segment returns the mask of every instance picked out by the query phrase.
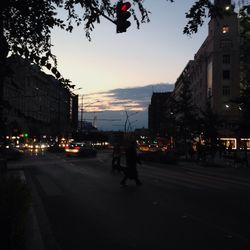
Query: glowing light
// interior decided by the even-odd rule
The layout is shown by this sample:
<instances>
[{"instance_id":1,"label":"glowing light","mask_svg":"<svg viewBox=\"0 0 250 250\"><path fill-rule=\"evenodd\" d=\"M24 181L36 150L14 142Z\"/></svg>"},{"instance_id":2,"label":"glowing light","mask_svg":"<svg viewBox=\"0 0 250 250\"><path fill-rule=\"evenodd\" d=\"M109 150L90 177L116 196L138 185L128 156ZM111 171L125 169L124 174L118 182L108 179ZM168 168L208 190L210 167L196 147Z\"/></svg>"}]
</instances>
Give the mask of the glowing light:
<instances>
[{"instance_id":1,"label":"glowing light","mask_svg":"<svg viewBox=\"0 0 250 250\"><path fill-rule=\"evenodd\" d=\"M125 12L126 11L131 7L131 4L128 2L124 3L121 5L121 10Z\"/></svg>"}]
</instances>

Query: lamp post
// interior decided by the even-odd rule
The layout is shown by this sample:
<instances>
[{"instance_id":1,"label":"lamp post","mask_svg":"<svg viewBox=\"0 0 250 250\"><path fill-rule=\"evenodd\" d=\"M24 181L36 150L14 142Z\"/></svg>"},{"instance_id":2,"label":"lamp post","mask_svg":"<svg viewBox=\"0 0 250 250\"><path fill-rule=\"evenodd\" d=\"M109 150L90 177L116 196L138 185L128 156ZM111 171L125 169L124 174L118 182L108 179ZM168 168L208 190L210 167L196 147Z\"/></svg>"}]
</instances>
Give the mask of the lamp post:
<instances>
[{"instance_id":1,"label":"lamp post","mask_svg":"<svg viewBox=\"0 0 250 250\"><path fill-rule=\"evenodd\" d=\"M83 100L84 95L81 95L81 101L80 108L81 106L80 111L80 131L84 130L83 129L83 117L84 107L87 108L92 106L92 105L100 102L100 100L95 100L94 102L88 103L84 103ZM88 105L85 105L86 104Z\"/></svg>"},{"instance_id":2,"label":"lamp post","mask_svg":"<svg viewBox=\"0 0 250 250\"><path fill-rule=\"evenodd\" d=\"M135 113L128 114L127 110L125 110L126 118L124 126L124 131L126 135L127 131L127 123L129 122L130 124L129 118L134 115L138 113L138 111L134 112Z\"/></svg>"},{"instance_id":3,"label":"lamp post","mask_svg":"<svg viewBox=\"0 0 250 250\"><path fill-rule=\"evenodd\" d=\"M130 122L129 120L129 129L131 132L132 128L132 124L136 123L138 120L134 120Z\"/></svg>"}]
</instances>

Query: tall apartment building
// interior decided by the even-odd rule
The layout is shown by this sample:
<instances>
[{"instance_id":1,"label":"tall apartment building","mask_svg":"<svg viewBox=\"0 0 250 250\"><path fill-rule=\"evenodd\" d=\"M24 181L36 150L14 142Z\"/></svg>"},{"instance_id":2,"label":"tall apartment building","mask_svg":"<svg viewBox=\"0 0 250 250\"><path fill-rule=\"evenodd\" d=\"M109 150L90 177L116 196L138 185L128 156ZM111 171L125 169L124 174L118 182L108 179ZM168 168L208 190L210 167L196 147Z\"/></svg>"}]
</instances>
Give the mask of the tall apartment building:
<instances>
[{"instance_id":1,"label":"tall apartment building","mask_svg":"<svg viewBox=\"0 0 250 250\"><path fill-rule=\"evenodd\" d=\"M78 104L78 96L72 94L68 89L64 88L60 82L55 79L52 75L48 75L41 71L37 65L31 65L27 60L14 56L9 58L8 59L8 64L12 72L9 76L5 78L3 89L3 97L4 103L3 118L6 130L4 133L8 135L25 132L35 136L44 135L49 135L53 136L60 135L69 135L74 129L77 130Z\"/></svg>"},{"instance_id":2,"label":"tall apartment building","mask_svg":"<svg viewBox=\"0 0 250 250\"><path fill-rule=\"evenodd\" d=\"M193 101L196 106L204 110L207 102L209 101L213 111L219 115L224 120L223 128L219 131L221 136L232 136L236 121L239 119L239 107L231 101L234 100L239 96L240 92L240 41L239 26L237 14L233 12L229 15L227 15L222 18L212 18L208 25L208 35L207 37L195 55L193 60L190 60L181 75L188 75L191 83L190 89L191 89L193 96ZM178 93L180 92L182 85L182 77L179 77L175 83L174 96L178 98ZM215 4L223 8L227 6L231 6L231 0L215 0Z\"/></svg>"},{"instance_id":3,"label":"tall apartment building","mask_svg":"<svg viewBox=\"0 0 250 250\"><path fill-rule=\"evenodd\" d=\"M148 109L148 128L152 136L160 135L164 134L165 122L165 118L164 114L165 110L165 105L164 105L169 96L170 96L171 92L162 92L156 93L155 91L152 95L151 100L151 102Z\"/></svg>"}]
</instances>

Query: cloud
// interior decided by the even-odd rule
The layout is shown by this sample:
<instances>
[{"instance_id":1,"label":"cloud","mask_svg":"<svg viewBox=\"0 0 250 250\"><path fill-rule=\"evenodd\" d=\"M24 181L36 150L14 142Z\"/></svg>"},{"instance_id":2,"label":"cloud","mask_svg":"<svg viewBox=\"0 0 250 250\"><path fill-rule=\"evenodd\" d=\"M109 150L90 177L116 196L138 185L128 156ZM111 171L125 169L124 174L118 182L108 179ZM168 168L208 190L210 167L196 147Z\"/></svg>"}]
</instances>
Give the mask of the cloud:
<instances>
[{"instance_id":1,"label":"cloud","mask_svg":"<svg viewBox=\"0 0 250 250\"><path fill-rule=\"evenodd\" d=\"M84 95L83 100L83 105L84 117L89 120L96 118L96 124L98 129L105 130L123 130L123 126L126 119L126 115L125 111L127 111L129 115L134 112L138 112L133 116L134 128L147 127L148 115L148 106L151 101L151 97L153 92L165 92L172 91L174 87L174 84L161 83L159 84L154 84L141 87L122 88L110 90L105 92L100 92ZM81 99L79 99L79 105L81 108Z\"/></svg>"},{"instance_id":2,"label":"cloud","mask_svg":"<svg viewBox=\"0 0 250 250\"><path fill-rule=\"evenodd\" d=\"M172 84L160 83L162 84L154 84L141 87L122 88L110 90L105 92L100 92L84 95L84 109L89 110L94 110L98 111L102 110L103 111L112 111L123 110L127 108L131 108L141 110L146 110L150 102L151 98L153 92L163 92L172 91L174 85Z\"/></svg>"}]
</instances>

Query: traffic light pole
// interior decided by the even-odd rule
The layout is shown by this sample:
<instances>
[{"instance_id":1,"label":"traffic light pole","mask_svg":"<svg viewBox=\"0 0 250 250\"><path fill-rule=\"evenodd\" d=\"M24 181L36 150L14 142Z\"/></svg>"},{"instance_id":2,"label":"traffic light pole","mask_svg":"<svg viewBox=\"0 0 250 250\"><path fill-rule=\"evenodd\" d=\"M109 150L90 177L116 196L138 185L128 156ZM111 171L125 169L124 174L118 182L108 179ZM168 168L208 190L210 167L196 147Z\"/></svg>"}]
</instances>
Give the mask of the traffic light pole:
<instances>
[{"instance_id":1,"label":"traffic light pole","mask_svg":"<svg viewBox=\"0 0 250 250\"><path fill-rule=\"evenodd\" d=\"M107 16L98 9L95 8L95 11L105 18L110 21L116 25L116 21L112 20L111 18Z\"/></svg>"},{"instance_id":2,"label":"traffic light pole","mask_svg":"<svg viewBox=\"0 0 250 250\"><path fill-rule=\"evenodd\" d=\"M122 17L123 18L122 23L124 25L125 21L126 23L125 31L118 32L118 33L125 32L128 27L130 26L130 22L126 20L130 17L131 14L127 11L130 8L131 4L129 2L123 3L123 1L121 0L117 3L117 7L119 10L120 15L122 11ZM120 24L121 22L121 20L119 21L121 18L117 17L117 20L115 21L109 17L99 10L100 9L95 8L94 10L100 15L107 19L108 20L116 25L116 26ZM124 10L122 9L120 10L119 6L125 8ZM117 15L118 16L118 13Z\"/></svg>"}]
</instances>

